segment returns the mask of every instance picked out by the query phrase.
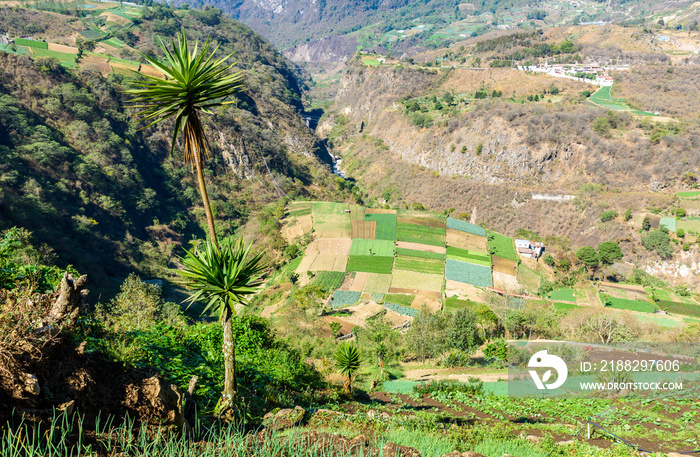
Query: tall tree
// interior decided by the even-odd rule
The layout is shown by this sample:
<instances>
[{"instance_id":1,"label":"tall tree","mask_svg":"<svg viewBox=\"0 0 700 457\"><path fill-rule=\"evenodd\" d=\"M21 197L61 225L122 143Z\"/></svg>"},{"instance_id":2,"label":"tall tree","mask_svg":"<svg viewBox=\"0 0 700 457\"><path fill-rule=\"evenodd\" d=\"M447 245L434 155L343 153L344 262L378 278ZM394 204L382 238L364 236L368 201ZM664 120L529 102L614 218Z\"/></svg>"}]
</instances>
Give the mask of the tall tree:
<instances>
[{"instance_id":1,"label":"tall tree","mask_svg":"<svg viewBox=\"0 0 700 457\"><path fill-rule=\"evenodd\" d=\"M251 245L245 246L241 238L235 242L230 238L226 238L220 246L209 240L202 245L191 249L182 260L184 268L178 272L182 277L181 283L195 292L185 300L191 304L200 300L207 304L201 313L211 310L218 312L223 328L223 337L222 348L224 356L224 387L217 409L219 415L224 414L234 406L234 400L238 391L236 376L235 341L233 333L232 319L236 312L235 305L247 303L247 297L257 292L263 283L262 277L265 266L261 263L262 253L250 257Z\"/></svg>"},{"instance_id":2,"label":"tall tree","mask_svg":"<svg viewBox=\"0 0 700 457\"><path fill-rule=\"evenodd\" d=\"M592 273L597 267L599 263L599 259L598 254L594 248L590 246L585 246L576 251L576 256L581 263L583 264L587 271Z\"/></svg>"},{"instance_id":3,"label":"tall tree","mask_svg":"<svg viewBox=\"0 0 700 457\"><path fill-rule=\"evenodd\" d=\"M622 259L624 254L619 246L616 242L612 241L605 241L598 246L598 256L604 268L603 274L603 278L605 279L607 266L612 265L616 261Z\"/></svg>"},{"instance_id":4,"label":"tall tree","mask_svg":"<svg viewBox=\"0 0 700 457\"><path fill-rule=\"evenodd\" d=\"M179 35L177 43L172 41L172 52L161 39L158 43L166 57L163 63L154 57L143 55L145 59L165 75L165 79L143 74L143 79L135 80L130 84L134 87L124 92L133 96L131 107L138 110L136 115L141 116L140 121L149 123L143 128L149 127L170 118L174 118L175 124L172 137L171 152L174 150L178 137L182 134L184 138L184 154L186 163L196 170L199 188L207 220L209 236L214 244L218 244L214 222L203 174L203 166L209 154L208 141L200 117L202 113L211 114L210 108L232 103L223 99L243 90L242 76L241 72L229 73L234 64L225 65L231 55L218 59L214 59L218 46L209 54L211 40L207 39L200 53L197 41L190 52L184 31Z\"/></svg>"}]
</instances>

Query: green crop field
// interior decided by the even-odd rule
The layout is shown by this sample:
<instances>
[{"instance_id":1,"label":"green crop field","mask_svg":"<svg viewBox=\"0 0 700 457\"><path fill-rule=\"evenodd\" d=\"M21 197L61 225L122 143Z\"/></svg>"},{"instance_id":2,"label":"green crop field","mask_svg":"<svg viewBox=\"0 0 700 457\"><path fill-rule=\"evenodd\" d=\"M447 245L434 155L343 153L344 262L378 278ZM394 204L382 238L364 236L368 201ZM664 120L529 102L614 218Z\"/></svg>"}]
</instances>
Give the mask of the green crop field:
<instances>
[{"instance_id":1,"label":"green crop field","mask_svg":"<svg viewBox=\"0 0 700 457\"><path fill-rule=\"evenodd\" d=\"M350 256L369 256L390 257L394 257L394 249L395 245L393 241L385 240L377 240L356 238L352 240L350 252Z\"/></svg>"},{"instance_id":2,"label":"green crop field","mask_svg":"<svg viewBox=\"0 0 700 457\"><path fill-rule=\"evenodd\" d=\"M446 254L448 259L457 260L459 261L473 263L478 265L482 265L490 268L492 264L490 255L464 249L448 246L446 249Z\"/></svg>"},{"instance_id":3,"label":"green crop field","mask_svg":"<svg viewBox=\"0 0 700 457\"><path fill-rule=\"evenodd\" d=\"M372 57L363 57L362 60L365 64L372 67L374 66L378 66L381 64L380 63L376 58Z\"/></svg>"},{"instance_id":4,"label":"green crop field","mask_svg":"<svg viewBox=\"0 0 700 457\"><path fill-rule=\"evenodd\" d=\"M466 299L459 299L456 297L447 297L445 301L445 309L450 310L457 310L467 308L474 308L480 306L484 306L483 304Z\"/></svg>"},{"instance_id":5,"label":"green crop field","mask_svg":"<svg viewBox=\"0 0 700 457\"><path fill-rule=\"evenodd\" d=\"M101 39L105 36L102 32L96 30L90 29L85 29L87 30L79 31L80 35L84 37L85 39L90 40L97 41Z\"/></svg>"},{"instance_id":6,"label":"green crop field","mask_svg":"<svg viewBox=\"0 0 700 457\"><path fill-rule=\"evenodd\" d=\"M3 51L8 53L15 54L24 55L29 54L29 49L25 46L16 46L18 45L13 46L10 44L0 44L0 51Z\"/></svg>"},{"instance_id":7,"label":"green crop field","mask_svg":"<svg viewBox=\"0 0 700 457\"><path fill-rule=\"evenodd\" d=\"M700 196L700 191L688 191L686 192L677 192L677 196L681 198L697 197Z\"/></svg>"},{"instance_id":8,"label":"green crop field","mask_svg":"<svg viewBox=\"0 0 700 457\"><path fill-rule=\"evenodd\" d=\"M431 252L425 251L420 251L402 248L396 248L396 254L403 256L414 257L428 259L438 259L443 260L446 258L445 254Z\"/></svg>"},{"instance_id":9,"label":"green crop field","mask_svg":"<svg viewBox=\"0 0 700 457\"><path fill-rule=\"evenodd\" d=\"M669 327L674 328L683 326L683 322L678 321L668 318L661 317L657 317L657 315L639 315L635 317L641 322L655 324L664 327Z\"/></svg>"},{"instance_id":10,"label":"green crop field","mask_svg":"<svg viewBox=\"0 0 700 457\"><path fill-rule=\"evenodd\" d=\"M572 311L573 310L580 309L583 307L572 303L562 303L558 302L553 304L553 305L556 310Z\"/></svg>"},{"instance_id":11,"label":"green crop field","mask_svg":"<svg viewBox=\"0 0 700 457\"><path fill-rule=\"evenodd\" d=\"M313 208L310 207L306 208L296 209L288 211L288 215L291 217L297 217L302 216L309 215L312 213L312 209Z\"/></svg>"},{"instance_id":12,"label":"green crop field","mask_svg":"<svg viewBox=\"0 0 700 457\"><path fill-rule=\"evenodd\" d=\"M346 274L345 272L329 271L321 271L316 273L313 283L314 284L319 286L327 293L336 289L340 287L344 280Z\"/></svg>"},{"instance_id":13,"label":"green crop field","mask_svg":"<svg viewBox=\"0 0 700 457\"><path fill-rule=\"evenodd\" d=\"M381 240L389 240L394 241L396 240L397 226L397 216L394 214L364 214L364 221L376 221L376 239Z\"/></svg>"},{"instance_id":14,"label":"green crop field","mask_svg":"<svg viewBox=\"0 0 700 457\"><path fill-rule=\"evenodd\" d=\"M565 301L575 303L576 301L573 289L567 288L558 289L554 290L549 294L548 299L555 301Z\"/></svg>"},{"instance_id":15,"label":"green crop field","mask_svg":"<svg viewBox=\"0 0 700 457\"><path fill-rule=\"evenodd\" d=\"M445 222L446 217L443 215L421 211L414 210L398 209L398 216L407 217L413 217L430 221L434 221Z\"/></svg>"},{"instance_id":16,"label":"green crop field","mask_svg":"<svg viewBox=\"0 0 700 457\"><path fill-rule=\"evenodd\" d=\"M443 274L433 274L409 271L405 270L394 270L392 277L392 282L391 287L394 288L433 291L441 291L443 282Z\"/></svg>"},{"instance_id":17,"label":"green crop field","mask_svg":"<svg viewBox=\"0 0 700 457\"><path fill-rule=\"evenodd\" d=\"M614 297L601 293L600 295L601 301L604 305L613 308L649 313L653 313L658 310L658 307L654 304L647 302L636 300L632 300Z\"/></svg>"},{"instance_id":18,"label":"green crop field","mask_svg":"<svg viewBox=\"0 0 700 457\"><path fill-rule=\"evenodd\" d=\"M448 217L446 223L447 228L448 228L468 233L481 236L487 236L485 230L481 227L461 220Z\"/></svg>"},{"instance_id":19,"label":"green crop field","mask_svg":"<svg viewBox=\"0 0 700 457\"><path fill-rule=\"evenodd\" d=\"M446 271L445 275L446 279L474 285L480 287L493 287L493 282L490 268L485 266L448 259L446 261Z\"/></svg>"},{"instance_id":20,"label":"green crop field","mask_svg":"<svg viewBox=\"0 0 700 457\"><path fill-rule=\"evenodd\" d=\"M362 292L340 290L336 290L333 295L331 303L331 307L335 308L352 305L359 301Z\"/></svg>"},{"instance_id":21,"label":"green crop field","mask_svg":"<svg viewBox=\"0 0 700 457\"><path fill-rule=\"evenodd\" d=\"M517 256L513 244L512 238L493 232L489 232L488 239L488 246L489 252L493 255L507 259L517 261Z\"/></svg>"},{"instance_id":22,"label":"green crop field","mask_svg":"<svg viewBox=\"0 0 700 457\"><path fill-rule=\"evenodd\" d=\"M676 314L695 317L700 317L700 305L687 303L673 302L660 301L659 306L665 311L672 314Z\"/></svg>"},{"instance_id":23,"label":"green crop field","mask_svg":"<svg viewBox=\"0 0 700 457\"><path fill-rule=\"evenodd\" d=\"M429 227L424 225L405 223L398 222L397 225L397 230L409 230L414 232L418 232L422 234L428 234L441 235L444 237L446 233L445 227Z\"/></svg>"},{"instance_id":24,"label":"green crop field","mask_svg":"<svg viewBox=\"0 0 700 457\"><path fill-rule=\"evenodd\" d=\"M384 301L410 307L415 298L413 295L401 294L386 294L384 297Z\"/></svg>"},{"instance_id":25,"label":"green crop field","mask_svg":"<svg viewBox=\"0 0 700 457\"><path fill-rule=\"evenodd\" d=\"M370 273L368 277L363 292L369 292L375 294L386 294L389 290L391 283L393 277L389 274L382 274Z\"/></svg>"},{"instance_id":26,"label":"green crop field","mask_svg":"<svg viewBox=\"0 0 700 457\"><path fill-rule=\"evenodd\" d=\"M351 255L348 260L347 271L354 271L384 274L391 274L394 260L394 257L369 256L357 255Z\"/></svg>"},{"instance_id":27,"label":"green crop field","mask_svg":"<svg viewBox=\"0 0 700 457\"><path fill-rule=\"evenodd\" d=\"M318 202L313 205L313 216L332 215L339 215L348 214L348 218L350 213L344 213L345 210L348 209L348 205L344 203L324 202Z\"/></svg>"},{"instance_id":28,"label":"green crop field","mask_svg":"<svg viewBox=\"0 0 700 457\"><path fill-rule=\"evenodd\" d=\"M31 50L35 56L46 57L50 57L55 59L60 62L64 62L75 61L76 54L72 54L55 51L43 49L35 48Z\"/></svg>"},{"instance_id":29,"label":"green crop field","mask_svg":"<svg viewBox=\"0 0 700 457\"><path fill-rule=\"evenodd\" d=\"M401 241L418 243L437 246L445 246L445 228L433 228L415 224L409 224L397 223L397 240Z\"/></svg>"},{"instance_id":30,"label":"green crop field","mask_svg":"<svg viewBox=\"0 0 700 457\"><path fill-rule=\"evenodd\" d=\"M394 269L400 270L404 270L435 274L444 274L445 263L444 260L436 259L430 259L405 256L397 256L394 265Z\"/></svg>"},{"instance_id":31,"label":"green crop field","mask_svg":"<svg viewBox=\"0 0 700 457\"><path fill-rule=\"evenodd\" d=\"M21 38L15 38L14 43L18 46L26 46L31 47L37 49L44 49L44 50L48 49L48 43L44 42Z\"/></svg>"},{"instance_id":32,"label":"green crop field","mask_svg":"<svg viewBox=\"0 0 700 457\"><path fill-rule=\"evenodd\" d=\"M676 222L676 229L682 229L687 232L691 231L700 232L700 220L681 220Z\"/></svg>"},{"instance_id":33,"label":"green crop field","mask_svg":"<svg viewBox=\"0 0 700 457\"><path fill-rule=\"evenodd\" d=\"M117 48L121 48L126 46L126 44L122 42L122 41L115 37L114 37L109 38L109 39L101 41L103 43Z\"/></svg>"},{"instance_id":34,"label":"green crop field","mask_svg":"<svg viewBox=\"0 0 700 457\"><path fill-rule=\"evenodd\" d=\"M667 227L669 231L671 231L675 232L676 230L676 221L675 217L661 217L660 219L659 226L665 226Z\"/></svg>"}]
</instances>

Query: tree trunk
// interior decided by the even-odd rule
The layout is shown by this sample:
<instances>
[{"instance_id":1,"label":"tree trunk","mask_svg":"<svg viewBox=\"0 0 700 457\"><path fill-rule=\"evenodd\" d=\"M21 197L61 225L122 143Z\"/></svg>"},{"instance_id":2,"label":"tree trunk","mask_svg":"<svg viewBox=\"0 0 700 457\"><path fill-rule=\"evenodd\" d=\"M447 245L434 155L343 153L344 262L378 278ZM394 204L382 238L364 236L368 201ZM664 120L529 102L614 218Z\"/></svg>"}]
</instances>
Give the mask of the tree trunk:
<instances>
[{"instance_id":1,"label":"tree trunk","mask_svg":"<svg viewBox=\"0 0 700 457\"><path fill-rule=\"evenodd\" d=\"M222 394L222 400L219 409L219 414L223 413L227 409L231 408L237 394L236 370L235 349L235 342L233 334L232 317L232 311L227 305L222 316L223 336L223 343L222 347L224 358L225 377L224 378L224 386Z\"/></svg>"},{"instance_id":2,"label":"tree trunk","mask_svg":"<svg viewBox=\"0 0 700 457\"><path fill-rule=\"evenodd\" d=\"M209 235L214 244L218 247L218 241L215 230L214 221L207 192L203 174L203 170L201 156L200 154L194 154L195 162L200 193L203 200L203 204L207 220Z\"/></svg>"}]
</instances>

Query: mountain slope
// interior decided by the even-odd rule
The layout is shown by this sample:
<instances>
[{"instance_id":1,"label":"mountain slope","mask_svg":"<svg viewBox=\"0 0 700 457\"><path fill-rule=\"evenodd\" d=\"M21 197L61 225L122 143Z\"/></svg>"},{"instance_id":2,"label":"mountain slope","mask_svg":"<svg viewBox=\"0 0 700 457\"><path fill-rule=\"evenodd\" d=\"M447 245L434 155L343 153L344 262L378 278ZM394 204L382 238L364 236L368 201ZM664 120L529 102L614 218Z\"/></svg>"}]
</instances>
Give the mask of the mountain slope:
<instances>
[{"instance_id":1,"label":"mountain slope","mask_svg":"<svg viewBox=\"0 0 700 457\"><path fill-rule=\"evenodd\" d=\"M121 93L128 81L121 74L100 75L101 63L81 62L79 72L65 70L56 59L0 53L0 118L1 180L0 229L18 225L34 232L33 243L52 245L60 265L72 264L102 287L115 286L128 271L161 276L174 258L176 245L187 245L187 240L203 236L203 213L193 174L185 168L180 147L170 156L171 125L162 125L140 131L131 118ZM221 233L233 233L257 208L284 195L324 195L329 189L330 172L316 160L317 143L300 114L304 82L294 67L249 28L222 15L212 18L191 12L180 17L159 7L146 11L138 26L131 28L134 48L156 50L152 38L159 20L171 21L185 30L191 39L211 36L221 44L221 52L234 52L247 81L246 91L236 97L236 103L219 109L203 121L212 145L212 157L205 172L217 224ZM267 232L269 247L281 247L285 244L273 230ZM70 18L50 13L35 13L54 23L59 19L71 24ZM0 14L0 28L18 13ZM45 29L47 39L55 27ZM66 41L77 38L63 35ZM34 39L45 38L37 32Z\"/></svg>"}]
</instances>

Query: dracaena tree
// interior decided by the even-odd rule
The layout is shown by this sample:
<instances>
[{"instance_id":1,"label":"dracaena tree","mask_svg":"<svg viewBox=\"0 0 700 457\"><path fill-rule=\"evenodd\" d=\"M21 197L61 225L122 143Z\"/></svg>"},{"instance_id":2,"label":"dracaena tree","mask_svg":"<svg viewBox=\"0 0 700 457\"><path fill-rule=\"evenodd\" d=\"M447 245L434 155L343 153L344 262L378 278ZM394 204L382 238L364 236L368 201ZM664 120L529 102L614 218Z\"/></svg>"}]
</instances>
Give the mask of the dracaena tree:
<instances>
[{"instance_id":1,"label":"dracaena tree","mask_svg":"<svg viewBox=\"0 0 700 457\"><path fill-rule=\"evenodd\" d=\"M211 108L233 103L225 98L243 90L243 81L241 72L230 72L235 63L226 64L231 55L219 58L215 58L219 45L210 52L211 40L207 39L200 51L197 41L190 50L184 30L172 44L171 51L161 39L158 43L165 56L163 61L144 55L146 60L164 74L164 78L146 75L131 82L132 88L124 92L132 96L130 103L140 121L146 123L146 128L172 118L175 122L171 143L171 153L175 148L178 138L182 135L185 162L196 171L199 189L206 215L209 237L214 244L218 243L212 214L203 173L203 166L209 155L209 145L202 123L201 114L211 114Z\"/></svg>"},{"instance_id":2,"label":"dracaena tree","mask_svg":"<svg viewBox=\"0 0 700 457\"><path fill-rule=\"evenodd\" d=\"M236 312L236 305L247 303L247 299L258 291L263 283L263 274L265 267L261 262L262 254L250 255L251 245L245 246L241 238L234 242L231 238L225 238L220 246L211 242L207 242L188 251L182 261L184 268L178 271L181 277L181 283L193 292L185 301L191 303L201 301L205 303L203 313L210 311L217 312L223 327L224 383L222 396L216 409L220 415L231 409L238 391L236 378L235 341L233 333L232 319Z\"/></svg>"}]
</instances>

